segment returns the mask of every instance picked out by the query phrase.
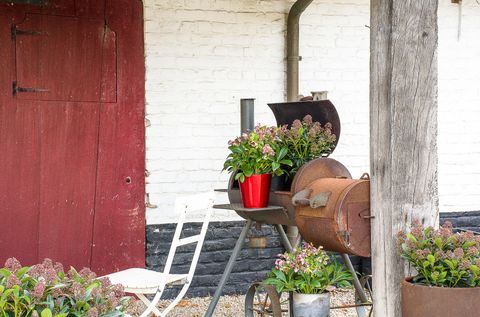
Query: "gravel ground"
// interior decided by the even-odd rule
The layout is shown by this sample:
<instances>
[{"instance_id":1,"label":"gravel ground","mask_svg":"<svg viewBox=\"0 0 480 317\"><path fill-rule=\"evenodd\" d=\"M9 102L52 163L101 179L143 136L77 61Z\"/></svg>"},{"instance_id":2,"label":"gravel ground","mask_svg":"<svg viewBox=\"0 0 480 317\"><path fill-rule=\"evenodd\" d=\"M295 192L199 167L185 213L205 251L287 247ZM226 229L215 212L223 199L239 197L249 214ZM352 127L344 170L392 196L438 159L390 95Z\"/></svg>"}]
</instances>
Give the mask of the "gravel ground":
<instances>
[{"instance_id":1,"label":"gravel ground","mask_svg":"<svg viewBox=\"0 0 480 317\"><path fill-rule=\"evenodd\" d=\"M203 298L195 298L183 299L168 315L168 317L203 317L211 300L211 297L207 297ZM222 296L216 308L214 315L216 317L244 317L244 295L235 295L233 296ZM332 293L331 302L332 306L348 305L354 303L354 290L337 290ZM356 312L354 308L350 308L346 309L332 309L329 317L357 317ZM170 301L160 301L159 306L161 310L168 305Z\"/></svg>"}]
</instances>

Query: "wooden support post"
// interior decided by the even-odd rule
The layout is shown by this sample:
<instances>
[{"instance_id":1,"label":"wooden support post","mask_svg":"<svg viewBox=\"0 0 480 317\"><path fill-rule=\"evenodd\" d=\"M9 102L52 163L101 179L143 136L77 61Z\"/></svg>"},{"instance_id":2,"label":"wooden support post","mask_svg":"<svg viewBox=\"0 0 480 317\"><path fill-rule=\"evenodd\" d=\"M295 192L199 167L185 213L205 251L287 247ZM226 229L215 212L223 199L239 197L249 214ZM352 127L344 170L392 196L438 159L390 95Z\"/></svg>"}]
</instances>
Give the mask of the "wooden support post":
<instances>
[{"instance_id":1,"label":"wooden support post","mask_svg":"<svg viewBox=\"0 0 480 317\"><path fill-rule=\"evenodd\" d=\"M372 212L375 217L372 221L372 255L374 298L374 315L380 317L401 317L400 300L400 281L407 272L403 263L397 254L395 236L398 231L405 228L412 218L417 218L428 224L438 224L437 157L437 44L438 38L437 15L438 0L371 0L371 63L370 67L371 165L371 204Z\"/></svg>"}]
</instances>

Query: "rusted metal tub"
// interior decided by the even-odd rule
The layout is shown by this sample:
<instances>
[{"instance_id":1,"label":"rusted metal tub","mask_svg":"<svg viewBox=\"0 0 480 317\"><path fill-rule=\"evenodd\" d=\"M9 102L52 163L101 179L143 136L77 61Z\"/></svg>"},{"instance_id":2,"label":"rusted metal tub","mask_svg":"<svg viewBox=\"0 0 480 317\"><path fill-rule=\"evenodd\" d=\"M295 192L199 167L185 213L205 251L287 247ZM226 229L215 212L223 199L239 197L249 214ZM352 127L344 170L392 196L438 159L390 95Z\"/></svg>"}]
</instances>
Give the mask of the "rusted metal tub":
<instances>
[{"instance_id":1,"label":"rusted metal tub","mask_svg":"<svg viewBox=\"0 0 480 317\"><path fill-rule=\"evenodd\" d=\"M410 278L401 282L402 308L402 317L447 317L469 317L480 316L480 287L470 288L455 288L433 287L423 285L413 284L409 282Z\"/></svg>"},{"instance_id":2,"label":"rusted metal tub","mask_svg":"<svg viewBox=\"0 0 480 317\"><path fill-rule=\"evenodd\" d=\"M307 241L317 245L322 245L325 250L333 251L366 257L370 256L371 251L370 236L370 183L367 175L358 180L339 178L320 178L310 183L303 189L295 194L292 199L293 203L296 207L295 221L303 238Z\"/></svg>"}]
</instances>

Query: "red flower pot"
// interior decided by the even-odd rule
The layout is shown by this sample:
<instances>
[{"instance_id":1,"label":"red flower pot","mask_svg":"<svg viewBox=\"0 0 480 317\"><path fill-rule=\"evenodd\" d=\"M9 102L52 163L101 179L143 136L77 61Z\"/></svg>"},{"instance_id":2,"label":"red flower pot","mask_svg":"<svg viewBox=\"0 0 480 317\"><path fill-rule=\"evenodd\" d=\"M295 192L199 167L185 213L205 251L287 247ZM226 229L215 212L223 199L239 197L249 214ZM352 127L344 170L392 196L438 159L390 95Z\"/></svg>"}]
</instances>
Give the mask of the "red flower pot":
<instances>
[{"instance_id":1,"label":"red flower pot","mask_svg":"<svg viewBox=\"0 0 480 317\"><path fill-rule=\"evenodd\" d=\"M244 182L239 182L243 205L246 208L264 208L268 206L269 194L270 190L271 174L259 174L257 175L253 175L245 178Z\"/></svg>"}]
</instances>

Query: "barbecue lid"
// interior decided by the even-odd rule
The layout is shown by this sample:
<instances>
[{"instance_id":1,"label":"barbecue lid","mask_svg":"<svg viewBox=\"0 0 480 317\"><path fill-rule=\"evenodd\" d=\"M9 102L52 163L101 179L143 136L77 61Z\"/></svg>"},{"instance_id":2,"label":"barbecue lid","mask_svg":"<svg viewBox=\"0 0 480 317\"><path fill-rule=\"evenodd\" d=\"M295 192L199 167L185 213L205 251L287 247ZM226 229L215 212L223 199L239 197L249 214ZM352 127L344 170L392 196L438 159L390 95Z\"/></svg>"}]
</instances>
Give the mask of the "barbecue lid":
<instances>
[{"instance_id":1,"label":"barbecue lid","mask_svg":"<svg viewBox=\"0 0 480 317\"><path fill-rule=\"evenodd\" d=\"M340 137L341 128L340 119L336 109L332 102L329 100L320 100L318 101L299 101L295 102L273 103L268 104L272 111L276 119L278 125L292 124L294 120L298 119L301 120L307 115L311 115L313 120L320 122L322 126L329 122L332 124L332 133L336 135L335 147L337 145Z\"/></svg>"}]
</instances>

